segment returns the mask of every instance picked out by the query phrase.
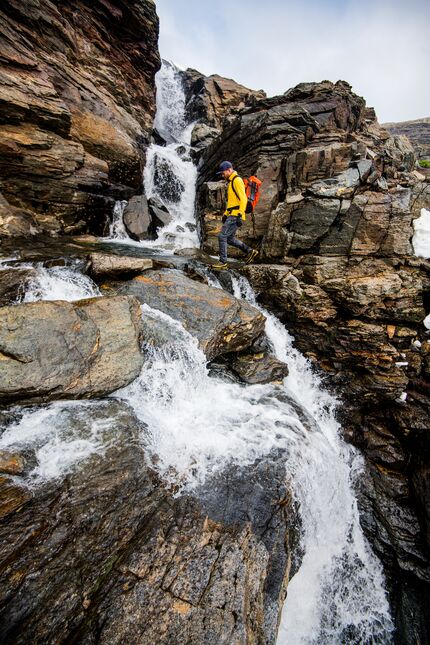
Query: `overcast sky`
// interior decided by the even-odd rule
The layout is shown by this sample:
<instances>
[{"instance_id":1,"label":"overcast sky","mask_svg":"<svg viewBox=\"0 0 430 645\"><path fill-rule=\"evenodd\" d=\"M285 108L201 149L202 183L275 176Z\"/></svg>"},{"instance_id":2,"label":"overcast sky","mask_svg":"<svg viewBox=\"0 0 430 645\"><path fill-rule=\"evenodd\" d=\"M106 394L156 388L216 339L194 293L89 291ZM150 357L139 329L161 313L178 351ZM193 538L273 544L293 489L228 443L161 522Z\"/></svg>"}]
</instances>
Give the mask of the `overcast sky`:
<instances>
[{"instance_id":1,"label":"overcast sky","mask_svg":"<svg viewBox=\"0 0 430 645\"><path fill-rule=\"evenodd\" d=\"M280 94L300 82L343 79L350 83L354 91L366 99L367 105L375 108L380 122L409 120L430 116L430 2L425 0L155 0L160 20L160 52L162 57L171 60L184 67L192 67L207 75L218 73L253 89L264 89L268 95Z\"/></svg>"}]
</instances>

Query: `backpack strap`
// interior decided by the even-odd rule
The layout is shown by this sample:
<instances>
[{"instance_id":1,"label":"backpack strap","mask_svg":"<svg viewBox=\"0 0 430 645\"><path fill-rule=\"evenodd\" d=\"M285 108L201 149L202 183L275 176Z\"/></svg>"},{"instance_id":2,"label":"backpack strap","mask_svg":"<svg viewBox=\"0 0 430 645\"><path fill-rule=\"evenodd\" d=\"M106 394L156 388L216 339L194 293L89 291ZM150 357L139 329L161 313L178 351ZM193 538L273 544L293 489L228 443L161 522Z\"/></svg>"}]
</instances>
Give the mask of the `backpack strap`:
<instances>
[{"instance_id":1,"label":"backpack strap","mask_svg":"<svg viewBox=\"0 0 430 645\"><path fill-rule=\"evenodd\" d=\"M230 181L233 191L235 194L238 200L240 200L240 199L234 187L234 181L238 176L239 175L235 175L231 181L231 183Z\"/></svg>"},{"instance_id":2,"label":"backpack strap","mask_svg":"<svg viewBox=\"0 0 430 645\"><path fill-rule=\"evenodd\" d=\"M237 175L236 174L230 182L232 188L234 193L239 201L240 201L240 199L235 188L234 187L234 180L239 176ZM241 207L238 205L236 206L234 206L227 209L227 212L232 213L232 211L237 210Z\"/></svg>"}]
</instances>

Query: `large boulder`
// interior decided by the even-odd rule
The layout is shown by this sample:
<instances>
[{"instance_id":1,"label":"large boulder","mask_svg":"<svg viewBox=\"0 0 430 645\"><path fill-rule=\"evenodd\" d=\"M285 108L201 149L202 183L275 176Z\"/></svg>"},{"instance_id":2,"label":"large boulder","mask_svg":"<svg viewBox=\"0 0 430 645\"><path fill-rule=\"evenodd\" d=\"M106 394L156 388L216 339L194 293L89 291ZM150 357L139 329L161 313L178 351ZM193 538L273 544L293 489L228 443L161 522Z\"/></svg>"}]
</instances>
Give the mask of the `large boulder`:
<instances>
[{"instance_id":1,"label":"large boulder","mask_svg":"<svg viewBox=\"0 0 430 645\"><path fill-rule=\"evenodd\" d=\"M140 351L141 315L138 300L127 297L88 299L71 303L62 301L31 303L0 308L0 401L7 402L22 400L49 400L63 398L95 397L111 392L131 382L139 373L143 363L143 356Z\"/></svg>"},{"instance_id":2,"label":"large boulder","mask_svg":"<svg viewBox=\"0 0 430 645\"><path fill-rule=\"evenodd\" d=\"M182 323L187 331L198 339L201 348L209 359L225 353L245 349L264 330L265 318L257 309L223 291L192 280L177 270L164 270L160 271L149 271L123 284L118 283L111 286L115 293L136 296L139 301L163 312Z\"/></svg>"},{"instance_id":3,"label":"large boulder","mask_svg":"<svg viewBox=\"0 0 430 645\"><path fill-rule=\"evenodd\" d=\"M154 3L150 0L127 2L120 1L87 3L62 2L61 7L47 0L25 5L14 0L4 0L0 13L0 170L3 194L11 205L30 212L43 230L55 233L89 231L101 234L114 206L113 197L127 199L140 188L143 165L155 111L155 90L154 77L160 65L158 49L158 19Z\"/></svg>"},{"instance_id":4,"label":"large boulder","mask_svg":"<svg viewBox=\"0 0 430 645\"><path fill-rule=\"evenodd\" d=\"M257 353L239 353L233 360L231 366L234 372L245 382L249 384L263 384L282 380L287 377L289 372L287 364L279 360L272 355L265 352Z\"/></svg>"},{"instance_id":5,"label":"large boulder","mask_svg":"<svg viewBox=\"0 0 430 645\"><path fill-rule=\"evenodd\" d=\"M124 209L123 218L124 225L129 236L134 240L138 241L151 238L152 236L151 226L152 220L148 205L148 201L144 194L138 196L134 196L129 200Z\"/></svg>"}]
</instances>

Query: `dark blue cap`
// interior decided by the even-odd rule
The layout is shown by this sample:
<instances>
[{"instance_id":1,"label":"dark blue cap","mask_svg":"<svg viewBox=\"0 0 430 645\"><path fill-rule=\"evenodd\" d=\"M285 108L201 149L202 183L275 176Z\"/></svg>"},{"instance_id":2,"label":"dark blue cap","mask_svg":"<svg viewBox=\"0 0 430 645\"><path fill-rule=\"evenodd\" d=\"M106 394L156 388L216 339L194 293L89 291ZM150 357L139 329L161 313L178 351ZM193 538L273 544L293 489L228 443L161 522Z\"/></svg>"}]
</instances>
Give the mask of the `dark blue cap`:
<instances>
[{"instance_id":1,"label":"dark blue cap","mask_svg":"<svg viewBox=\"0 0 430 645\"><path fill-rule=\"evenodd\" d=\"M219 168L217 174L219 175L223 173L225 171L233 168L231 162L227 161L223 161L219 166Z\"/></svg>"}]
</instances>

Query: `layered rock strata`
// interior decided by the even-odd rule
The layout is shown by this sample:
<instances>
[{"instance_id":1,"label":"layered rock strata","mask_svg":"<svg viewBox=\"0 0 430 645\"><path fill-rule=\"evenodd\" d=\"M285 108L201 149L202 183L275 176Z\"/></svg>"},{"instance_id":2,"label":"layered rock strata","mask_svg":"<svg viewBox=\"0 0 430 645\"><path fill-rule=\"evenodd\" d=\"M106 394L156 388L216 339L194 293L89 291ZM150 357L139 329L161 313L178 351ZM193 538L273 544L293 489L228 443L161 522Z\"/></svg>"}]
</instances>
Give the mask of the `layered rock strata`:
<instances>
[{"instance_id":1,"label":"layered rock strata","mask_svg":"<svg viewBox=\"0 0 430 645\"><path fill-rule=\"evenodd\" d=\"M391 133L395 135L406 135L414 147L416 154L419 159L426 159L430 160L430 118L423 118L410 121L386 123L382 125Z\"/></svg>"},{"instance_id":2,"label":"layered rock strata","mask_svg":"<svg viewBox=\"0 0 430 645\"><path fill-rule=\"evenodd\" d=\"M158 20L153 1L117 0L110 2L62 2L59 7L46 0L31 4L5 0L0 8L0 170L1 178L0 231L2 235L28 234L42 230L53 233L89 230L100 235L112 213L115 199L127 198L140 190L145 151L149 141L155 109L154 76L160 65L157 42Z\"/></svg>"},{"instance_id":3,"label":"layered rock strata","mask_svg":"<svg viewBox=\"0 0 430 645\"><path fill-rule=\"evenodd\" d=\"M215 74L208 77L193 69L187 69L181 73L185 92L186 114L189 122L196 121L191 138L194 154L198 157L203 150L221 133L223 123L226 119L230 119L242 109L253 104L256 100L265 98L265 94L262 90L255 91L245 87L234 81Z\"/></svg>"},{"instance_id":4,"label":"layered rock strata","mask_svg":"<svg viewBox=\"0 0 430 645\"><path fill-rule=\"evenodd\" d=\"M412 244L413 222L430 203L430 185L423 174L416 171L414 150L405 136L392 136L378 124L374 111L343 82L324 83L302 84L278 97L261 100L240 112L204 152L199 182L198 209L202 224L204 250L215 254L225 200L225 185L210 180L220 159L229 158L242 175L255 174L263 180L262 196L253 216L248 218L238 235L252 246L260 246L260 264L243 269L257 293L259 300L286 323L299 349L327 374L328 380L344 398L342 418L346 436L360 447L366 456L368 469L362 494L363 522L370 538L392 573L399 632L409 644L412 632L425 639L429 629L420 607L420 591L430 583L430 543L428 537L430 500L426 483L429 471L430 445L428 438L430 375L428 368L428 339L422 321L429 312L430 277L429 262L415 256Z\"/></svg>"}]
</instances>

